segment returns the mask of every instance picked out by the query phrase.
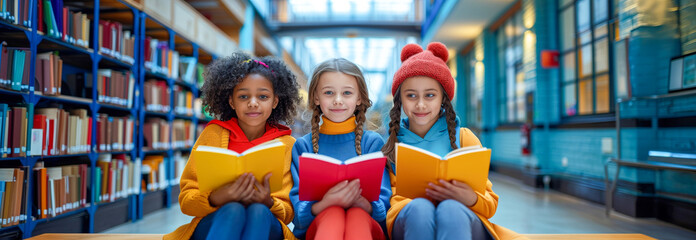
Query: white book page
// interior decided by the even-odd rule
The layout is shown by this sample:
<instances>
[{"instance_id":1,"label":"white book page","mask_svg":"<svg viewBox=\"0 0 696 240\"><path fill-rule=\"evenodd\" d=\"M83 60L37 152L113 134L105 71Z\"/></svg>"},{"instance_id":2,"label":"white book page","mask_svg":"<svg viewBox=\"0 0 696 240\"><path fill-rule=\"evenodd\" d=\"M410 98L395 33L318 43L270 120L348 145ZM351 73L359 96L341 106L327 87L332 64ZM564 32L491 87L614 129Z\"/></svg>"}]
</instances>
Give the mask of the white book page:
<instances>
[{"instance_id":1,"label":"white book page","mask_svg":"<svg viewBox=\"0 0 696 240\"><path fill-rule=\"evenodd\" d=\"M240 156L240 154L234 151L227 149L220 148L216 147L202 145L197 147L196 151L209 152L211 152L223 154L235 156Z\"/></svg>"},{"instance_id":2,"label":"white book page","mask_svg":"<svg viewBox=\"0 0 696 240\"><path fill-rule=\"evenodd\" d=\"M276 139L258 145L248 149L240 154L241 155L245 155L252 152L275 147L284 145L283 144L283 143L277 139Z\"/></svg>"},{"instance_id":3,"label":"white book page","mask_svg":"<svg viewBox=\"0 0 696 240\"><path fill-rule=\"evenodd\" d=\"M341 165L342 163L343 162L339 160L325 155L323 155L312 153L306 152L301 155L302 157L315 159L327 162L338 165Z\"/></svg>"},{"instance_id":4,"label":"white book page","mask_svg":"<svg viewBox=\"0 0 696 240\"><path fill-rule=\"evenodd\" d=\"M486 151L487 149L487 148L475 146L475 147L471 148L473 147L461 148L457 150L459 151L454 151L445 156L445 159L453 158L458 156L466 154L475 152Z\"/></svg>"},{"instance_id":5,"label":"white book page","mask_svg":"<svg viewBox=\"0 0 696 240\"><path fill-rule=\"evenodd\" d=\"M378 152L375 152L358 156L351 158L345 161L343 164L351 164L360 162L377 158L380 158L384 156L382 152L380 151L376 151Z\"/></svg>"},{"instance_id":6,"label":"white book page","mask_svg":"<svg viewBox=\"0 0 696 240\"><path fill-rule=\"evenodd\" d=\"M435 158L443 160L442 159L444 158L440 156L439 155L421 148L420 148L410 145L402 143L397 143L397 148L396 148L397 150L399 146L402 147L412 149L416 151L422 152ZM398 150L396 153L398 157Z\"/></svg>"}]
</instances>

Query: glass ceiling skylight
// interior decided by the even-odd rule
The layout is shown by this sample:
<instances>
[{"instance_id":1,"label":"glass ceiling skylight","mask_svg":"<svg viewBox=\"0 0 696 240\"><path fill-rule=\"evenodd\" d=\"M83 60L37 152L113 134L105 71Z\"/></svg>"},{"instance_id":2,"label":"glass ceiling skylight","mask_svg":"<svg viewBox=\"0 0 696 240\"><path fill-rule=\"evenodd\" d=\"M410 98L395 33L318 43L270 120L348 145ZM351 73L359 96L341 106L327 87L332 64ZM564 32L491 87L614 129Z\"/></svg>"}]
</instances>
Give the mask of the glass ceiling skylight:
<instances>
[{"instance_id":1,"label":"glass ceiling skylight","mask_svg":"<svg viewBox=\"0 0 696 240\"><path fill-rule=\"evenodd\" d=\"M273 0L276 7L277 15L283 16L281 22L343 21L385 21L414 22L421 21L418 11L422 11L422 0Z\"/></svg>"}]
</instances>

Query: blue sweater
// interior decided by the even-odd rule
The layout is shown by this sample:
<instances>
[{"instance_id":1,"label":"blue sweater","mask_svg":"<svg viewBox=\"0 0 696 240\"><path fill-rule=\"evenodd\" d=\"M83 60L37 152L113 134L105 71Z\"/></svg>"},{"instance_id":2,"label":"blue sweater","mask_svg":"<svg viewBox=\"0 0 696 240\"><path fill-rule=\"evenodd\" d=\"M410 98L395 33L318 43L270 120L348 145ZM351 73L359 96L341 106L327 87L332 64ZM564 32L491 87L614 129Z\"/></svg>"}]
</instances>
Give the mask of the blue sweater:
<instances>
[{"instance_id":1,"label":"blue sweater","mask_svg":"<svg viewBox=\"0 0 696 240\"><path fill-rule=\"evenodd\" d=\"M425 149L438 155L444 156L453 150L451 146L445 117L443 114L429 130L423 138L409 130L409 123L407 118L402 120L400 129L397 135L398 142L405 143L420 148ZM459 118L456 118L455 145L460 147L460 142L459 135L460 135Z\"/></svg>"},{"instance_id":2,"label":"blue sweater","mask_svg":"<svg viewBox=\"0 0 696 240\"><path fill-rule=\"evenodd\" d=\"M293 221L294 225L294 234L299 238L304 238L307 230L315 217L311 211L311 207L317 201L299 201L299 156L305 152L313 152L311 137L311 133L298 139L295 143L292 152L292 161L291 170L294 184L289 195L294 208L295 217ZM319 154L326 155L344 161L357 155L355 147L355 133L333 135L319 134ZM379 200L372 202L372 218L384 226L386 218L386 213L389 206L389 201L392 194L390 181L388 172L385 167L383 174ZM377 133L370 131L364 131L361 144L362 152L364 154L380 151L384 143L383 139Z\"/></svg>"}]
</instances>

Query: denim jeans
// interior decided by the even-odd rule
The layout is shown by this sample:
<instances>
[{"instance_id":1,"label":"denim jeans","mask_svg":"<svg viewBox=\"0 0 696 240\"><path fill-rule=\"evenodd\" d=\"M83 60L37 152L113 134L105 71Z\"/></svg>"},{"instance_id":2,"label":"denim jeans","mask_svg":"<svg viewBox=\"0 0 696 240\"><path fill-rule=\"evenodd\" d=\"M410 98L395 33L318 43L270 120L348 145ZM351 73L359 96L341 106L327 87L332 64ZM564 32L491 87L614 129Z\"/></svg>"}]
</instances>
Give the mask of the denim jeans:
<instances>
[{"instance_id":1,"label":"denim jeans","mask_svg":"<svg viewBox=\"0 0 696 240\"><path fill-rule=\"evenodd\" d=\"M459 202L454 200L446 200L441 202L436 206L427 199L417 198L408 203L398 214L393 227L392 235L394 240L411 239L436 239L440 240L449 239L459 239L464 240L477 239L492 239L492 238L483 224L473 211Z\"/></svg>"},{"instance_id":2,"label":"denim jeans","mask_svg":"<svg viewBox=\"0 0 696 240\"><path fill-rule=\"evenodd\" d=\"M196 228L191 238L192 240L233 239L283 239L283 232L281 224L270 211L268 207L262 204L256 203L245 208L241 203L233 202L224 205L219 209L203 218Z\"/></svg>"}]
</instances>

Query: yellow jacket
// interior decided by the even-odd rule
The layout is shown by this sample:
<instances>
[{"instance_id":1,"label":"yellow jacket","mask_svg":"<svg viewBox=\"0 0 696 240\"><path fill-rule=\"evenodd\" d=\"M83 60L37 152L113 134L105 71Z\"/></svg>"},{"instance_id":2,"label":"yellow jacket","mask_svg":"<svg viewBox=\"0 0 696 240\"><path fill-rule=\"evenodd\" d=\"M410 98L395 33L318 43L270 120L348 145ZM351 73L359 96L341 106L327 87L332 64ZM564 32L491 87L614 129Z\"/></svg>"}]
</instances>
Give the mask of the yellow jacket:
<instances>
[{"instance_id":1,"label":"yellow jacket","mask_svg":"<svg viewBox=\"0 0 696 240\"><path fill-rule=\"evenodd\" d=\"M210 192L203 192L199 191L195 166L197 159L189 158L181 177L180 184L179 204L183 213L195 217L190 223L181 226L173 232L165 235L163 240L189 240L201 219L219 208L211 206L208 199ZM285 239L296 239L291 231L286 224L290 223L294 216L293 208L288 196L293 184L290 168L292 147L296 139L288 135L277 138L287 146L283 182L283 188L280 190L271 194L274 202L270 210L277 218L283 228ZM216 124L209 124L200 135L193 148L202 145L218 147L227 149L229 141L230 131Z\"/></svg>"},{"instance_id":2,"label":"yellow jacket","mask_svg":"<svg viewBox=\"0 0 696 240\"><path fill-rule=\"evenodd\" d=\"M472 206L470 208L478 217L488 230L491 235L494 239L526 239L525 237L510 230L492 223L488 219L494 216L497 209L498 199L498 195L493 192L491 182L487 181L486 191L484 194L476 193L479 196L477 202ZM396 194L397 183L394 173L390 170L390 178L392 189L392 196L390 200L391 206L387 213L387 227L389 235L391 238L394 223L399 213L412 199L401 196ZM468 128L461 128L460 135L460 147L472 146L475 145L482 146L479 140Z\"/></svg>"}]
</instances>

